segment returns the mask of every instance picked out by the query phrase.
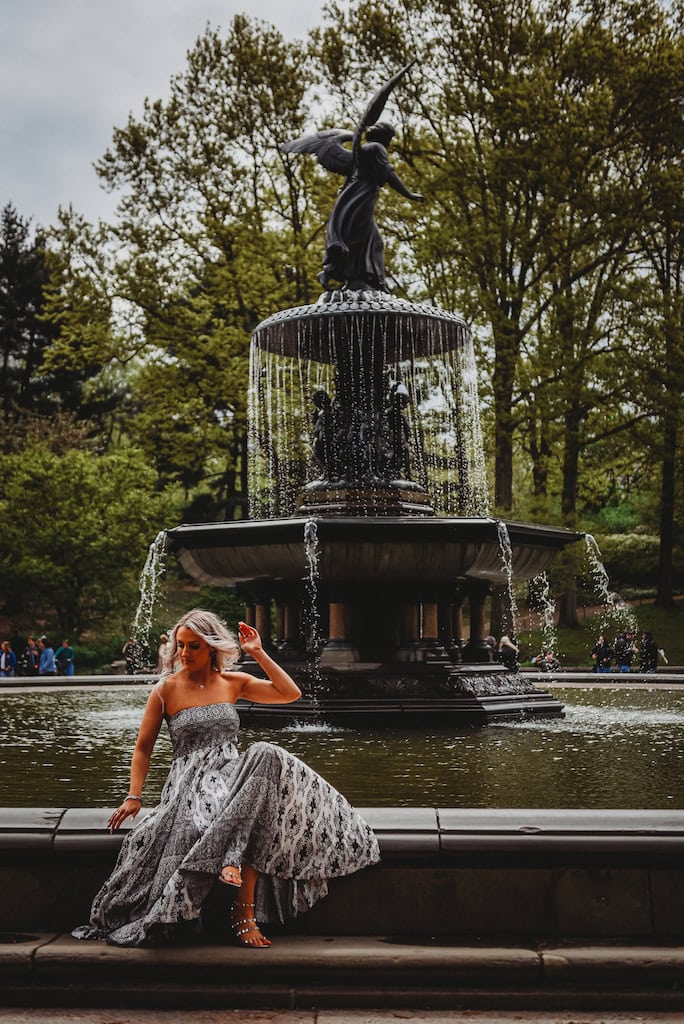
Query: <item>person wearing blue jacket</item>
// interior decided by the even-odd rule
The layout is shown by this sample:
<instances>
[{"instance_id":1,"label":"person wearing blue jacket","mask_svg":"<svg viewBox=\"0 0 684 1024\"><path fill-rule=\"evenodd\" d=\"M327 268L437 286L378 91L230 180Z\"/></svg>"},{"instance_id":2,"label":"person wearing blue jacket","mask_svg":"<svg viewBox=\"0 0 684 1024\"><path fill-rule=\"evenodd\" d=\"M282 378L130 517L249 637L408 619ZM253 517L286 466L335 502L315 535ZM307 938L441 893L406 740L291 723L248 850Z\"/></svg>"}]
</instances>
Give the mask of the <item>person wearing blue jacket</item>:
<instances>
[{"instance_id":1,"label":"person wearing blue jacket","mask_svg":"<svg viewBox=\"0 0 684 1024\"><path fill-rule=\"evenodd\" d=\"M41 651L39 669L39 675L56 675L57 671L55 662L54 651L47 637L43 636L39 640Z\"/></svg>"},{"instance_id":2,"label":"person wearing blue jacket","mask_svg":"<svg viewBox=\"0 0 684 1024\"><path fill-rule=\"evenodd\" d=\"M17 660L16 656L12 650L10 641L2 641L0 648L0 677L14 677Z\"/></svg>"}]
</instances>

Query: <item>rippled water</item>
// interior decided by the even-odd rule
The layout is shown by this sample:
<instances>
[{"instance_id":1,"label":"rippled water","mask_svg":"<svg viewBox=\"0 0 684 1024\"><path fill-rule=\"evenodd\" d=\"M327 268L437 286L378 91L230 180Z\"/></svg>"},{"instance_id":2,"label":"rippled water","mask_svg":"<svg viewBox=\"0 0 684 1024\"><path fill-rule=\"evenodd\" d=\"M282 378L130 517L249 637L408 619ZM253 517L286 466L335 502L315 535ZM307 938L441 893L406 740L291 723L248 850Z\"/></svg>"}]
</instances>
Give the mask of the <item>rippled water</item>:
<instances>
[{"instance_id":1,"label":"rippled water","mask_svg":"<svg viewBox=\"0 0 684 1024\"><path fill-rule=\"evenodd\" d=\"M277 742L308 762L359 806L684 808L684 691L598 689L553 691L565 705L566 718L494 725L479 729L357 730L312 725L243 731L242 747L259 738ZM112 806L127 792L130 757L147 691L145 686L0 694L0 806ZM145 790L146 803L154 803L161 789L172 754L164 727L156 746Z\"/></svg>"}]
</instances>

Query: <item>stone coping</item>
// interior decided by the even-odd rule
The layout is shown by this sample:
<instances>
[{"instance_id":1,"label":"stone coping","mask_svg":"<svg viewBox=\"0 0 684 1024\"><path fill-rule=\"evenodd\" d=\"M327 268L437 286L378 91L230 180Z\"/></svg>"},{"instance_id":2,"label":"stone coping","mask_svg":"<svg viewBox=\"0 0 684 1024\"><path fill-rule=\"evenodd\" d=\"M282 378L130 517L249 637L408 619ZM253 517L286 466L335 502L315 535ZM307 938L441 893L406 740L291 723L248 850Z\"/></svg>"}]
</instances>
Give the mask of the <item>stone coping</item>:
<instances>
[{"instance_id":1,"label":"stone coping","mask_svg":"<svg viewBox=\"0 0 684 1024\"><path fill-rule=\"evenodd\" d=\"M402 860L437 862L470 855L508 858L535 855L564 857L630 857L671 859L680 864L684 849L684 810L600 809L520 809L400 807L359 807L360 812L378 836L383 861ZM111 833L105 825L112 808L16 808L0 808L0 855L22 853L56 855L107 853L116 854L125 834L135 823L127 823L118 833Z\"/></svg>"},{"instance_id":2,"label":"stone coping","mask_svg":"<svg viewBox=\"0 0 684 1024\"><path fill-rule=\"evenodd\" d=\"M151 949L125 949L75 940L67 935L45 932L15 937L15 942L0 941L0 968L6 1005L119 1006L259 1008L427 1008L522 1007L547 1008L680 1008L684 1006L684 949L660 944L573 943L548 945L408 941L392 942L381 936L277 936L271 948L255 951L218 943Z\"/></svg>"},{"instance_id":3,"label":"stone coping","mask_svg":"<svg viewBox=\"0 0 684 1024\"><path fill-rule=\"evenodd\" d=\"M664 687L671 685L677 689L684 684L684 667L671 667L666 671L660 669L655 673L642 673L634 671L629 673L614 672L603 674L571 669L566 669L548 673L535 669L525 669L519 673L524 678L533 680L537 685L562 686L566 684L583 684L588 687L604 688L617 686L642 685ZM158 674L146 673L131 675L119 673L115 674L95 675L78 674L72 677L56 676L39 676L4 678L0 680L0 693L14 689L33 690L43 688L71 689L75 687L125 686L150 685L158 681ZM500 665L493 662L492 666L484 665L467 666L468 672L486 669L501 669Z\"/></svg>"}]
</instances>

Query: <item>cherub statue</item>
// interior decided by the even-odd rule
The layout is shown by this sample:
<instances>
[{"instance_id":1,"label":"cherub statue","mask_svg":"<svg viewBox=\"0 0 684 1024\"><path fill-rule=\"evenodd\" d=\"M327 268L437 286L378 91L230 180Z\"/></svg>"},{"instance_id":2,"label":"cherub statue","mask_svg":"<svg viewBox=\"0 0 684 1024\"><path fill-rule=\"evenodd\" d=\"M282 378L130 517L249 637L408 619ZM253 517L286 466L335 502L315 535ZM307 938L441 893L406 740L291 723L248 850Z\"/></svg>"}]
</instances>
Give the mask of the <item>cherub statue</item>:
<instances>
[{"instance_id":1,"label":"cherub statue","mask_svg":"<svg viewBox=\"0 0 684 1024\"><path fill-rule=\"evenodd\" d=\"M395 133L390 124L378 120L391 91L411 66L412 61L374 95L354 133L337 129L323 130L282 145L281 150L287 153L314 153L323 168L345 176L346 180L340 190L327 226L323 271L317 277L326 289L332 281L338 281L350 289L369 289L387 291L383 252L384 244L374 219L375 204L381 187L386 183L408 199L421 202L424 196L410 191L397 175L389 161L387 149ZM343 143L352 141L351 149L346 148ZM366 143L361 144L365 132Z\"/></svg>"}]
</instances>

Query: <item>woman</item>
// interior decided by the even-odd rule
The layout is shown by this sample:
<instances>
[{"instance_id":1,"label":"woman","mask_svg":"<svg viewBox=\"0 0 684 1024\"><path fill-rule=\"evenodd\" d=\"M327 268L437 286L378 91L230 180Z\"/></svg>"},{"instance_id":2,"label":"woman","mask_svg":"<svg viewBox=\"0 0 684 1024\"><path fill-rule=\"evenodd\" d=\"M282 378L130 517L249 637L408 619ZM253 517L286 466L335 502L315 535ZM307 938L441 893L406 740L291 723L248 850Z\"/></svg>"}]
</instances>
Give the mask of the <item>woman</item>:
<instances>
[{"instance_id":1,"label":"woman","mask_svg":"<svg viewBox=\"0 0 684 1024\"><path fill-rule=\"evenodd\" d=\"M39 674L53 676L57 674L54 651L47 637L42 636L39 641L40 647Z\"/></svg>"},{"instance_id":2,"label":"woman","mask_svg":"<svg viewBox=\"0 0 684 1024\"><path fill-rule=\"evenodd\" d=\"M268 675L264 681L242 671L226 671L239 655L235 639L216 615L196 609L183 616L171 631L163 676L148 698L132 760L129 793L108 821L112 830L139 812L152 751L164 718L168 725L174 757L159 803L125 839L115 869L94 900L90 923L71 933L78 938L106 938L111 944L138 946L176 937L184 921L198 926L202 906L216 880L236 889L231 922L239 943L253 948L271 945L255 920L282 920L308 909L327 892L327 878L350 874L379 860L377 840L367 824L337 791L299 760L274 744L256 743L239 756L235 745L240 721L234 704L240 699L266 704L292 703L302 695L292 678L264 652L258 632L243 622L239 624L240 645Z\"/></svg>"},{"instance_id":3,"label":"woman","mask_svg":"<svg viewBox=\"0 0 684 1024\"><path fill-rule=\"evenodd\" d=\"M657 672L658 660L658 647L651 633L647 631L642 631L640 650L640 672L652 674Z\"/></svg>"},{"instance_id":4,"label":"woman","mask_svg":"<svg viewBox=\"0 0 684 1024\"><path fill-rule=\"evenodd\" d=\"M519 653L519 648L507 635L503 635L500 640L499 645L499 653L500 659L507 671L517 671L519 667L518 655Z\"/></svg>"},{"instance_id":5,"label":"woman","mask_svg":"<svg viewBox=\"0 0 684 1024\"><path fill-rule=\"evenodd\" d=\"M610 647L604 633L599 635L597 642L594 646L591 653L591 657L594 664L593 671L596 673L610 673L613 654L612 648Z\"/></svg>"}]
</instances>

